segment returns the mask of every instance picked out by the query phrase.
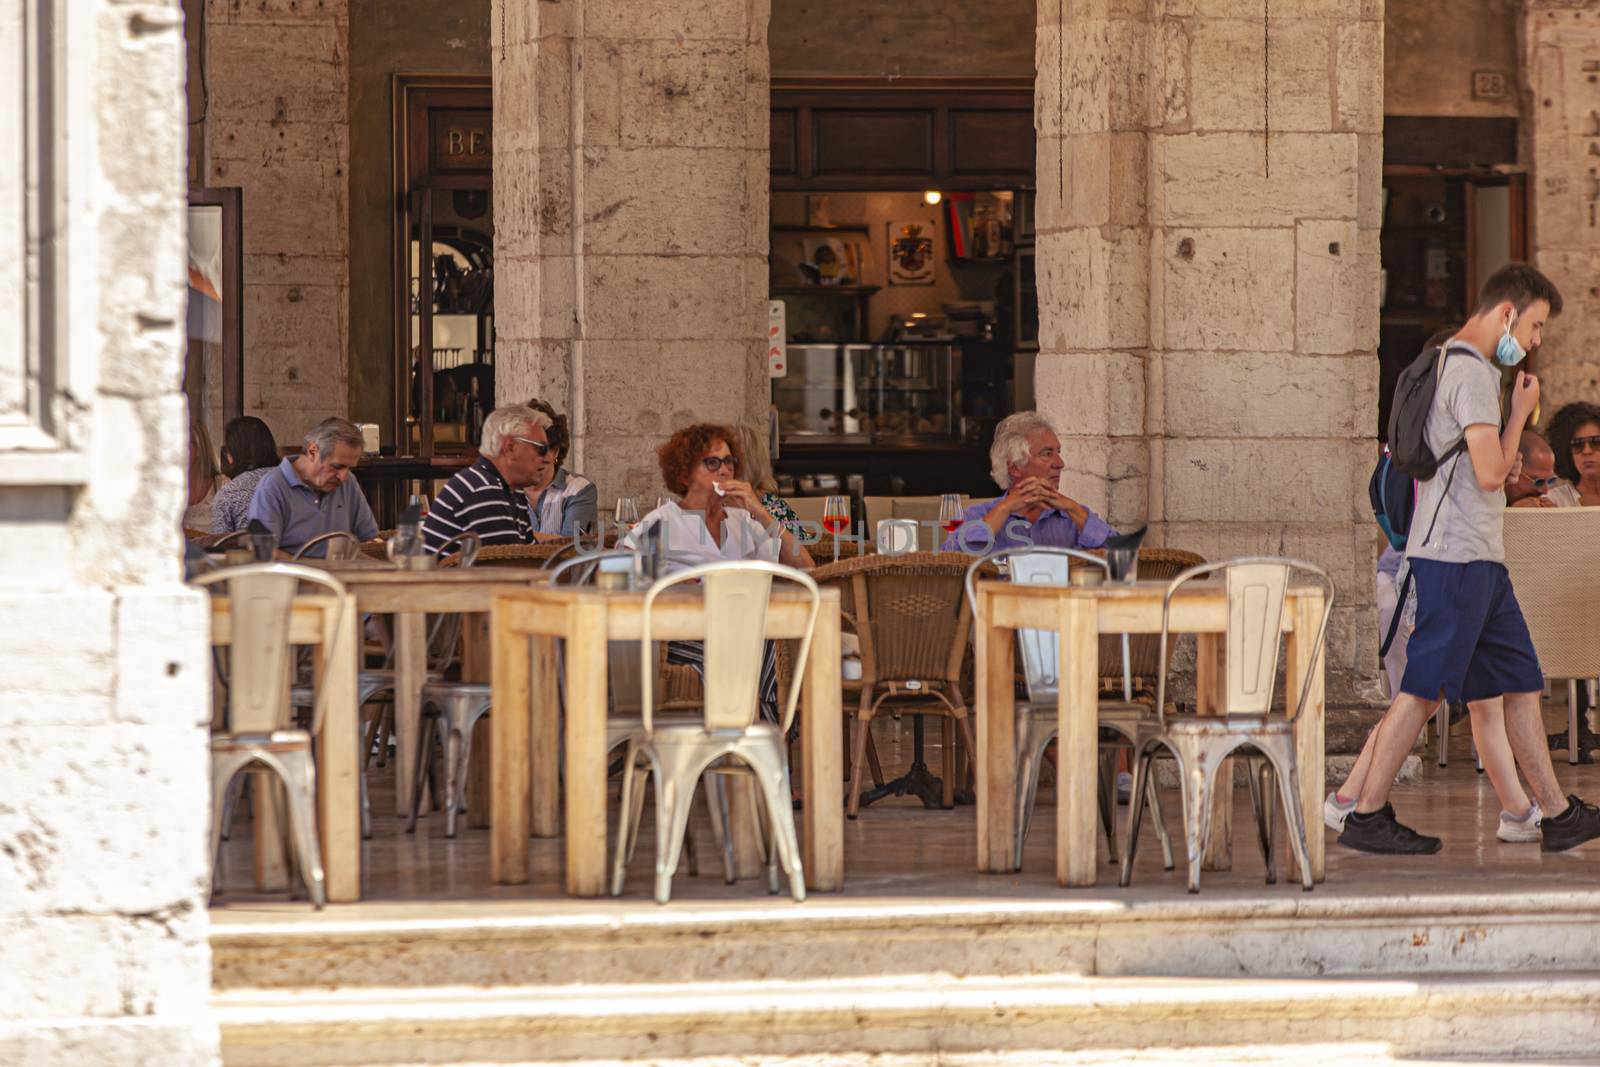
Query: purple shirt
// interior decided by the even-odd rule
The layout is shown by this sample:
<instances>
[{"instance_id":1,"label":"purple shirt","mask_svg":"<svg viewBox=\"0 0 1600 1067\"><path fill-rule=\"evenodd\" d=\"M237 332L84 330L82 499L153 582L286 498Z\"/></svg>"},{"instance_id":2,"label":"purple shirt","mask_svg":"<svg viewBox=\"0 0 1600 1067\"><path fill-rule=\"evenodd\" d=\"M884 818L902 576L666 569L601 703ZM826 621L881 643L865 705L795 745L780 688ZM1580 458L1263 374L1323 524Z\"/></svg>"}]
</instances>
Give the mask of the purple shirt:
<instances>
[{"instance_id":1,"label":"purple shirt","mask_svg":"<svg viewBox=\"0 0 1600 1067\"><path fill-rule=\"evenodd\" d=\"M963 525L949 535L941 547L942 551L962 551L979 554L1002 549L1035 545L1083 549L1100 548L1115 532L1104 520L1086 507L1086 521L1081 529L1064 511L1049 507L1032 524L1019 514L1011 515L998 534L993 534L981 520L1005 498L1001 496L986 502L970 505L963 514Z\"/></svg>"}]
</instances>

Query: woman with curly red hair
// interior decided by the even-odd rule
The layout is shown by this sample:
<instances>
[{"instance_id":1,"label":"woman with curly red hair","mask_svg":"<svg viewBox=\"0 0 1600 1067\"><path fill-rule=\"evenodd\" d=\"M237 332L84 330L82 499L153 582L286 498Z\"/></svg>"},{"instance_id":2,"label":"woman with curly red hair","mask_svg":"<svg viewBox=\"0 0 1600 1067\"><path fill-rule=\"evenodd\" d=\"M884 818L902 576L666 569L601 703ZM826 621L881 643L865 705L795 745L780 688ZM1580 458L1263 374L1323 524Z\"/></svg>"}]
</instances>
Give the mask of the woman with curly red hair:
<instances>
[{"instance_id":1,"label":"woman with curly red hair","mask_svg":"<svg viewBox=\"0 0 1600 1067\"><path fill-rule=\"evenodd\" d=\"M670 572L704 563L728 560L764 559L810 570L813 560L791 531L765 507L757 490L741 477L746 465L738 432L728 427L700 422L678 430L657 450L663 482L680 500L667 502L645 516L623 543L629 547L639 546L647 529L660 525Z\"/></svg>"}]
</instances>

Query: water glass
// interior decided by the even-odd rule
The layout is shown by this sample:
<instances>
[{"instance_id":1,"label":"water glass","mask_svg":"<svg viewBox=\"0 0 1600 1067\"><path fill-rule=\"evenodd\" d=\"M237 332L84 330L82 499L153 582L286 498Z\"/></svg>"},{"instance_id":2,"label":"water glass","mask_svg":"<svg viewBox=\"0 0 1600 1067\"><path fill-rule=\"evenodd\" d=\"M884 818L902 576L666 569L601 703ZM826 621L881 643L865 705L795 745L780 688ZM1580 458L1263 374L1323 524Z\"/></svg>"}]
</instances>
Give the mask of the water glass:
<instances>
[{"instance_id":1,"label":"water glass","mask_svg":"<svg viewBox=\"0 0 1600 1067\"><path fill-rule=\"evenodd\" d=\"M617 499L615 514L615 521L624 532L631 532L639 520L637 505L635 498L628 496Z\"/></svg>"}]
</instances>

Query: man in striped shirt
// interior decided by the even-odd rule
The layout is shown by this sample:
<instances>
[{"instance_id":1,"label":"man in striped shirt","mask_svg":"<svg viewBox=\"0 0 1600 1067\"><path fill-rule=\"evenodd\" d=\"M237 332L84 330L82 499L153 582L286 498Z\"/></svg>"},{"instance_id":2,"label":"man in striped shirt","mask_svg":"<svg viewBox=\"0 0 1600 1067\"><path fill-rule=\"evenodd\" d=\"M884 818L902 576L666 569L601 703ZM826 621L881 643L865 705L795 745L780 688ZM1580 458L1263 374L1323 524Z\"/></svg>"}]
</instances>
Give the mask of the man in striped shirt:
<instances>
[{"instance_id":1,"label":"man in striped shirt","mask_svg":"<svg viewBox=\"0 0 1600 1067\"><path fill-rule=\"evenodd\" d=\"M555 458L546 435L550 422L546 415L524 405L509 405L495 409L484 422L479 450L481 456L469 467L453 476L438 494L422 528L427 551L435 553L453 536L466 531L477 533L483 545L530 544L534 538L522 490L543 480Z\"/></svg>"}]
</instances>

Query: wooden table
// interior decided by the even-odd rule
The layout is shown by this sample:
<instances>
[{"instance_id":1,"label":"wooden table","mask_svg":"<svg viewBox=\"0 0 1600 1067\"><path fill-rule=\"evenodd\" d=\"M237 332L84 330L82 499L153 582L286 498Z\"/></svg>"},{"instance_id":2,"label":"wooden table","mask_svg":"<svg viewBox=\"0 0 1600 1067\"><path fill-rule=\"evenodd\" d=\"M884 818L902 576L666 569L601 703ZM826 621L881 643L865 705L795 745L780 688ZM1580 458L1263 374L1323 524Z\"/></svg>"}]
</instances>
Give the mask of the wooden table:
<instances>
[{"instance_id":1,"label":"wooden table","mask_svg":"<svg viewBox=\"0 0 1600 1067\"><path fill-rule=\"evenodd\" d=\"M495 594L544 582L549 576L536 568L449 568L414 571L368 560L302 561L333 573L356 598L358 612L394 615L395 667L396 811L401 816L409 815L416 746L420 742L421 689L426 679L428 655L426 617L428 613L488 613Z\"/></svg>"},{"instance_id":2,"label":"wooden table","mask_svg":"<svg viewBox=\"0 0 1600 1067\"><path fill-rule=\"evenodd\" d=\"M361 643L354 598L326 593L296 596L290 616L290 643L315 646L314 684L319 693L326 689L326 700L317 740L316 778L318 827L329 902L349 902L361 899L361 848L359 726L357 697L357 650ZM227 647L232 641L231 599L225 595L212 597L212 645ZM266 829L275 823L265 793L256 792L258 857L276 846L277 836Z\"/></svg>"},{"instance_id":3,"label":"wooden table","mask_svg":"<svg viewBox=\"0 0 1600 1067\"><path fill-rule=\"evenodd\" d=\"M1013 651L1014 631L1021 628L1059 631L1057 880L1063 887L1094 886L1097 872L1098 636L1104 633L1159 634L1166 581L1089 587L1053 587L990 580L977 583L976 643L978 778L978 868L987 872L1009 873L1014 853L1016 772ZM1310 663L1325 603L1324 589L1314 585L1291 585L1284 614L1287 651L1285 694L1292 711L1310 670L1311 686L1304 711L1295 724L1299 783L1314 879L1323 880L1325 841L1318 828L1324 787L1324 699L1323 656ZM1173 597L1170 632L1199 634L1196 684L1199 713L1220 714L1222 636L1227 624L1226 592L1221 582L1194 582ZM1226 766L1220 772L1207 867L1228 866L1233 779Z\"/></svg>"},{"instance_id":4,"label":"wooden table","mask_svg":"<svg viewBox=\"0 0 1600 1067\"><path fill-rule=\"evenodd\" d=\"M525 884L529 878L529 834L552 838L560 833L561 692L557 671L558 641L565 641L565 790L566 890L571 896L594 897L606 892L608 641L639 641L644 593L603 593L587 587L559 587L496 595L492 610L493 660L491 876L499 884ZM840 612L838 590L824 589L805 675L800 735L804 804L800 837L807 886L814 890L838 890L843 884L843 825ZM662 594L655 607L651 634L661 640L699 640L705 633L704 600L692 590ZM774 588L767 618L767 639L802 637L809 610L809 597L800 591Z\"/></svg>"}]
</instances>

